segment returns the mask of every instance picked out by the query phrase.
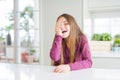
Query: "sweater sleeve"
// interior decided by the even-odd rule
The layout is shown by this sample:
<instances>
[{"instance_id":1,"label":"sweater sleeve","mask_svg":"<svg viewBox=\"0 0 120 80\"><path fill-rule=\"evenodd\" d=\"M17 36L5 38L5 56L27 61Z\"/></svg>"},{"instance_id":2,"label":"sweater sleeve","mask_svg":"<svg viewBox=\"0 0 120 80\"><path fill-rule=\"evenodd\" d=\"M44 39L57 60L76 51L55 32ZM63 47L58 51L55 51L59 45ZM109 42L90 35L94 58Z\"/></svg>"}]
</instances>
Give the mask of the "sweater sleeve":
<instances>
[{"instance_id":1,"label":"sweater sleeve","mask_svg":"<svg viewBox=\"0 0 120 80\"><path fill-rule=\"evenodd\" d=\"M62 41L62 37L60 35L56 35L54 40L53 43L52 48L50 50L50 58L54 61L58 61L60 58L60 50Z\"/></svg>"},{"instance_id":2,"label":"sweater sleeve","mask_svg":"<svg viewBox=\"0 0 120 80\"><path fill-rule=\"evenodd\" d=\"M88 43L87 38L85 36L81 36L81 38L80 38L80 46L79 47L80 48L81 45L81 51L79 51L79 54L81 54L82 57L82 59L78 59L74 61L74 62L69 64L71 69L71 70L79 70L80 69L90 68L92 66L91 54ZM80 56L78 56L77 58L80 58ZM80 50L80 49L79 50Z\"/></svg>"}]
</instances>

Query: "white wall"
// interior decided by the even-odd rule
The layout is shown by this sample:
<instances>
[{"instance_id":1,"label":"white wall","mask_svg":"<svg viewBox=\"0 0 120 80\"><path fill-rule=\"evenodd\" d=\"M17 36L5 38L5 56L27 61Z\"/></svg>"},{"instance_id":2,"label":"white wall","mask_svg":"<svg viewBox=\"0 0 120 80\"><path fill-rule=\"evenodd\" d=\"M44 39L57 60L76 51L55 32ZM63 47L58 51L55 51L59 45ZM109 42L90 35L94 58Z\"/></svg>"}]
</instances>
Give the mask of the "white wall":
<instances>
[{"instance_id":1,"label":"white wall","mask_svg":"<svg viewBox=\"0 0 120 80\"><path fill-rule=\"evenodd\" d=\"M116 10L120 9L120 0L87 0L88 2L88 6L89 10L94 11L101 11L112 10Z\"/></svg>"},{"instance_id":2,"label":"white wall","mask_svg":"<svg viewBox=\"0 0 120 80\"><path fill-rule=\"evenodd\" d=\"M82 13L81 15L82 9L82 0L42 0L42 20L43 24L42 22L43 26L42 24L43 36L43 49L42 47L43 51L43 62L44 60L43 64L48 65L50 64L50 59L49 54L51 46L53 39L55 32L54 34L54 29L57 17L62 14L65 13L67 13L73 15L76 19L76 20L81 27L82 25Z\"/></svg>"}]
</instances>

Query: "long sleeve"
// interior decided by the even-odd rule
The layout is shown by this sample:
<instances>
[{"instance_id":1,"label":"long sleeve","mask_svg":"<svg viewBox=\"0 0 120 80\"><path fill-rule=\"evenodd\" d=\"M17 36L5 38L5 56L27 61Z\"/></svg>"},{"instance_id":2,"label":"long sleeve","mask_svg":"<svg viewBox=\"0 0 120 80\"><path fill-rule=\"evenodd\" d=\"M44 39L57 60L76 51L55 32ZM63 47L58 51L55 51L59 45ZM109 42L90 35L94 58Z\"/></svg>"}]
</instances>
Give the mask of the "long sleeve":
<instances>
[{"instance_id":1,"label":"long sleeve","mask_svg":"<svg viewBox=\"0 0 120 80\"><path fill-rule=\"evenodd\" d=\"M87 38L85 36L81 36L80 40L79 43L80 41L80 46L77 48L79 48L78 51L79 49L78 54L80 54L80 56L77 56L74 62L69 64L72 71L73 70L77 70L81 69L90 68L92 65L91 54L88 43Z\"/></svg>"},{"instance_id":2,"label":"long sleeve","mask_svg":"<svg viewBox=\"0 0 120 80\"><path fill-rule=\"evenodd\" d=\"M53 61L58 61L60 58L60 50L62 41L62 37L60 35L56 35L51 49L50 52L50 56Z\"/></svg>"}]
</instances>

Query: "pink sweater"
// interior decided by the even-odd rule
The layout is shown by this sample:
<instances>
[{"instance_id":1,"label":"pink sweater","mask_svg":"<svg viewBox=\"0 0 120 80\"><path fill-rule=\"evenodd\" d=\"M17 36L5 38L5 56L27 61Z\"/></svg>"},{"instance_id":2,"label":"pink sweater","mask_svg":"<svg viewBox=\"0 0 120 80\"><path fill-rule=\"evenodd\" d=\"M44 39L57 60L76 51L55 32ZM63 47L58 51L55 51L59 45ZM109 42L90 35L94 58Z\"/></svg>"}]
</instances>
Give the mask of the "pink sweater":
<instances>
[{"instance_id":1,"label":"pink sweater","mask_svg":"<svg viewBox=\"0 0 120 80\"><path fill-rule=\"evenodd\" d=\"M69 56L69 51L66 45L65 47L64 51L65 49L64 60L64 64L69 64L69 65L72 71L73 70L77 70L81 69L90 68L92 65L91 55L87 39L85 36L81 36L79 40L79 42L80 43L76 44L76 53L77 55L73 63L70 63ZM59 65L60 57L60 48L62 41L62 37L58 35L56 36L51 49L50 51L50 55L51 59L55 61L55 64L56 66Z\"/></svg>"}]
</instances>

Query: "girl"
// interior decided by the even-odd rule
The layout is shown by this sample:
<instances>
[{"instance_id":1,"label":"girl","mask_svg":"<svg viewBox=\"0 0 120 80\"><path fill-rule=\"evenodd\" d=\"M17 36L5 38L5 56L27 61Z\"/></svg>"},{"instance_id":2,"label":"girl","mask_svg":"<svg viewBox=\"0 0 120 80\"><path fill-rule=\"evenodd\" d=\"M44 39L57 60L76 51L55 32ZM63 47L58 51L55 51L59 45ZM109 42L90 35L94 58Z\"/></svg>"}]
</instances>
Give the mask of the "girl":
<instances>
[{"instance_id":1,"label":"girl","mask_svg":"<svg viewBox=\"0 0 120 80\"><path fill-rule=\"evenodd\" d=\"M83 34L75 20L74 17L68 14L63 14L59 16L56 22L55 31L55 36L52 47L50 51L50 58L52 59L53 63L56 67L55 66L54 72L58 72L60 73L68 71L84 69L86 68L90 68L92 65L91 55L87 39L85 35Z\"/></svg>"}]
</instances>

